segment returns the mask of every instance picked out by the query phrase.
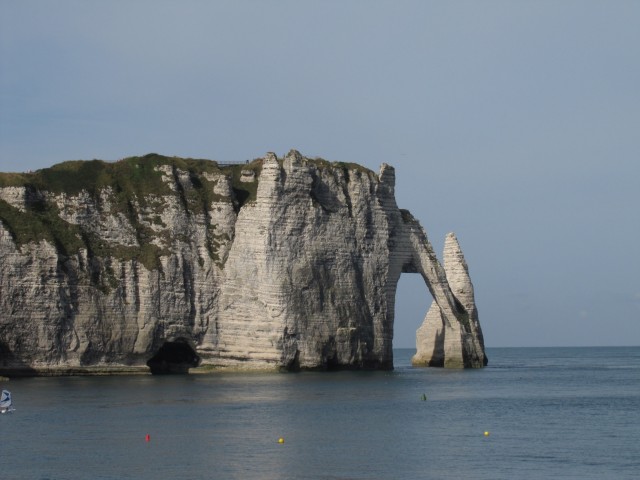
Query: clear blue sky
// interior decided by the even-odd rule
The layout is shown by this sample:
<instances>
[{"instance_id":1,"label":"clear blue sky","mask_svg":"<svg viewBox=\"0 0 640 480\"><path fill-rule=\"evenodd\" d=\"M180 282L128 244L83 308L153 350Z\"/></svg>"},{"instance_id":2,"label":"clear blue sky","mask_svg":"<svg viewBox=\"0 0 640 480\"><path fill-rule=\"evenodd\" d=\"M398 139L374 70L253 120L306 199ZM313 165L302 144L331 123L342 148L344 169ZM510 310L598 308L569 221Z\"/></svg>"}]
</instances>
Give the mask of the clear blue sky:
<instances>
[{"instance_id":1,"label":"clear blue sky","mask_svg":"<svg viewBox=\"0 0 640 480\"><path fill-rule=\"evenodd\" d=\"M296 148L306 155L337 161L355 161L377 171L383 161L397 167L397 202L419 218L440 255L446 232L455 231L468 260L487 346L640 345L640 1L408 1L299 1L21 0L0 0L0 171L39 169L69 159L116 159L150 152L222 160L242 160ZM431 300L419 276L402 276L397 299L395 347L414 346L415 332Z\"/></svg>"}]
</instances>

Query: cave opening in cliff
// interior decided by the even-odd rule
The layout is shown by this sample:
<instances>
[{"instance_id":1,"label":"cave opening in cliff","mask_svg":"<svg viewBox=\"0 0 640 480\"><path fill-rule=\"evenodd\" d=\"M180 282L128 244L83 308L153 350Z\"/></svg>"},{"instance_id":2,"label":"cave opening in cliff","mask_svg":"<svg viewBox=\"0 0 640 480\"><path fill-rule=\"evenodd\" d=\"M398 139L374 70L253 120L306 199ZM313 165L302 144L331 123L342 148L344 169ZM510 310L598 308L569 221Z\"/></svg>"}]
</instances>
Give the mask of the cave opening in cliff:
<instances>
[{"instance_id":1,"label":"cave opening in cliff","mask_svg":"<svg viewBox=\"0 0 640 480\"><path fill-rule=\"evenodd\" d=\"M182 339L165 342L154 356L148 360L147 365L150 369L152 374L187 374L190 368L197 367L200 363L200 358L186 340Z\"/></svg>"}]
</instances>

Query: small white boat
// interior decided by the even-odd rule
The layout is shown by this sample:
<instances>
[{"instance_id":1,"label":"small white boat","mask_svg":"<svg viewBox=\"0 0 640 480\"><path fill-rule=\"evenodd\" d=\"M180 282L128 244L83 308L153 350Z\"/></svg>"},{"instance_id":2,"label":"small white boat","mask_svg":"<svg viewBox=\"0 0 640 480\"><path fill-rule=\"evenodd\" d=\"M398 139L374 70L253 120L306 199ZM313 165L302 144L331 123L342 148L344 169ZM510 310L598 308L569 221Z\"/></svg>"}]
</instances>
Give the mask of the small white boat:
<instances>
[{"instance_id":1,"label":"small white boat","mask_svg":"<svg viewBox=\"0 0 640 480\"><path fill-rule=\"evenodd\" d=\"M14 411L14 409L12 406L12 402L11 393L7 390L2 390L2 392L0 398L0 413L6 413Z\"/></svg>"}]
</instances>

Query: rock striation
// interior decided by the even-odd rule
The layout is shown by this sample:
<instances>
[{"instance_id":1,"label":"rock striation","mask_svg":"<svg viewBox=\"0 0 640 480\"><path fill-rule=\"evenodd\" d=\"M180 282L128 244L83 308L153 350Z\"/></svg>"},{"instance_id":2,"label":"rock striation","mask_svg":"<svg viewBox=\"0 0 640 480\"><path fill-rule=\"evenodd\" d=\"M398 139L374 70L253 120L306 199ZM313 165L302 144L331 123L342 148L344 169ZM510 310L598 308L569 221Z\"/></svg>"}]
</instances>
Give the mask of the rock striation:
<instances>
[{"instance_id":1,"label":"rock striation","mask_svg":"<svg viewBox=\"0 0 640 480\"><path fill-rule=\"evenodd\" d=\"M393 367L392 339L397 282L402 273L420 273L435 301L417 335L418 349L414 364L450 367L482 367L487 363L467 266L454 235L447 238L444 267L438 261L421 225L408 211L399 209L395 200L395 170L384 163L377 174L358 165L305 158L294 150L281 159L272 154L245 164L227 166L211 161L149 155L112 162L68 162L32 173L0 175L0 373L15 375L92 373L204 371L220 368L259 369L389 369Z\"/></svg>"}]
</instances>

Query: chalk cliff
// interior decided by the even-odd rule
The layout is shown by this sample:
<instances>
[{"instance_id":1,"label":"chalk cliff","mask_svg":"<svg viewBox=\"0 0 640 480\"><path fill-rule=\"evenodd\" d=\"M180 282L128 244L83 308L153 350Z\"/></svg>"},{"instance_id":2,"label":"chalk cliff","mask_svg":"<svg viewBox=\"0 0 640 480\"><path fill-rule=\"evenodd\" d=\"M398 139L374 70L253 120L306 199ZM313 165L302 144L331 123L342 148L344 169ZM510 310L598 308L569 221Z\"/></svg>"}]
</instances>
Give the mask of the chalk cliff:
<instances>
[{"instance_id":1,"label":"chalk cliff","mask_svg":"<svg viewBox=\"0 0 640 480\"><path fill-rule=\"evenodd\" d=\"M483 367L487 362L467 268L455 237L448 237L442 268L419 222L395 204L395 170L385 163L377 174L358 165L310 159L293 150L280 160L272 153L246 164L226 166L211 161L149 155L112 162L68 162L29 174L0 174L0 374L109 373L143 371L165 372L221 368L286 369L391 368L395 294L398 280L402 272L421 274L435 302L418 332L415 364L454 367Z\"/></svg>"}]
</instances>

